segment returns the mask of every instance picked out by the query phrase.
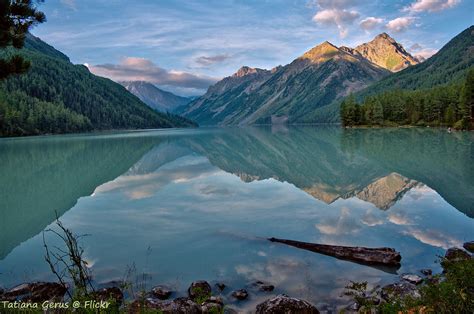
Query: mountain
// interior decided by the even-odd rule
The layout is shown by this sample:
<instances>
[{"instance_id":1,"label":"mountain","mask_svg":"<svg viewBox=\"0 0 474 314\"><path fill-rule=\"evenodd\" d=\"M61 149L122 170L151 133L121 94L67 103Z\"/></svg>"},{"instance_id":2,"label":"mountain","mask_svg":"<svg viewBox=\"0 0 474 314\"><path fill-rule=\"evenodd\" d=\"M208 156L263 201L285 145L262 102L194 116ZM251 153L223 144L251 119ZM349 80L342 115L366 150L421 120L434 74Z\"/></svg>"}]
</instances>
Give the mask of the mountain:
<instances>
[{"instance_id":1,"label":"mountain","mask_svg":"<svg viewBox=\"0 0 474 314\"><path fill-rule=\"evenodd\" d=\"M92 75L85 66L72 64L67 56L32 35L28 35L25 44L25 48L18 52L31 61L31 67L27 74L11 77L0 83L0 136L31 135L37 134L78 132L92 130L150 128L175 127L195 125L190 121L177 116L159 113L151 109L120 85L108 79ZM1 49L0 56L7 56L17 52L10 49Z\"/></svg>"},{"instance_id":2,"label":"mountain","mask_svg":"<svg viewBox=\"0 0 474 314\"><path fill-rule=\"evenodd\" d=\"M422 63L418 64L386 77L359 93L359 98L363 98L366 96L390 90L399 89L415 90L416 89L425 89L449 83L461 81L464 77L470 67L474 65L474 26L470 26L451 40L434 55Z\"/></svg>"},{"instance_id":3,"label":"mountain","mask_svg":"<svg viewBox=\"0 0 474 314\"><path fill-rule=\"evenodd\" d=\"M130 81L126 82L120 82L127 90L136 96L142 101L150 107L161 112L173 112L177 108L186 105L192 100L189 98L178 96L170 92L165 91L160 89L154 85L148 82L140 81Z\"/></svg>"},{"instance_id":4,"label":"mountain","mask_svg":"<svg viewBox=\"0 0 474 314\"><path fill-rule=\"evenodd\" d=\"M243 67L235 74L222 80L209 88L206 94L179 111L185 116L205 125L228 125L288 122L292 123L305 121L306 117L317 108L325 106L352 93L360 90L388 75L390 72L366 59L359 53L344 47L339 48L328 42L324 42L308 51L288 65L277 67L270 71L266 70Z\"/></svg>"},{"instance_id":5,"label":"mountain","mask_svg":"<svg viewBox=\"0 0 474 314\"><path fill-rule=\"evenodd\" d=\"M420 62L411 55L398 43L386 33L379 34L371 41L358 46L354 50L354 52L359 54L366 59L392 72L397 72L406 68L412 65L416 65Z\"/></svg>"},{"instance_id":6,"label":"mountain","mask_svg":"<svg viewBox=\"0 0 474 314\"><path fill-rule=\"evenodd\" d=\"M405 104L405 98L409 98L407 105L412 107L408 110L402 109L401 110L413 112L413 107L418 107L420 111L423 106L420 102L419 107L411 100L415 98L432 105L437 105L435 100L441 96L443 105L449 108L449 98L458 103L459 98L455 94L460 92L460 86L463 82L470 67L474 66L474 26L471 26L452 39L434 55L422 63L414 65L384 78L355 94L357 101L364 101L368 96L375 95L381 96L378 100L383 100L382 105L386 102ZM312 114L308 116L307 122L340 122L340 101L336 101L328 106L316 109ZM439 112L440 108L433 108L429 110L425 107L424 113ZM382 95L389 92L394 95ZM409 91L415 91L415 94L410 94ZM427 116L419 118L426 120ZM392 101L391 97L397 99ZM440 115L444 117L444 113Z\"/></svg>"},{"instance_id":7,"label":"mountain","mask_svg":"<svg viewBox=\"0 0 474 314\"><path fill-rule=\"evenodd\" d=\"M235 97L239 97L244 99L253 92L255 91L271 76L272 71L244 66L233 75L225 78L214 85L209 87L206 94L193 101L187 106L179 108L177 112L186 116L192 117L196 121L201 121L201 124L232 124L232 113L238 114L240 106L240 102Z\"/></svg>"}]
</instances>

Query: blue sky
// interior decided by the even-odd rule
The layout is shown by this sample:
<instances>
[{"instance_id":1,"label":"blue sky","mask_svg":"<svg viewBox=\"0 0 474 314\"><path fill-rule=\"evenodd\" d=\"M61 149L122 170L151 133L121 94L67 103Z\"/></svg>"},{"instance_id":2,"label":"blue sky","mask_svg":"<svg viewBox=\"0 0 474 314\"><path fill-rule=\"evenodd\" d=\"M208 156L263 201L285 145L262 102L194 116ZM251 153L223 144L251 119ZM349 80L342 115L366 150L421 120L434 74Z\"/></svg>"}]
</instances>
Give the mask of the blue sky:
<instances>
[{"instance_id":1,"label":"blue sky","mask_svg":"<svg viewBox=\"0 0 474 314\"><path fill-rule=\"evenodd\" d=\"M223 77L230 75L243 65L266 68L287 64L310 48L326 40L336 45L354 46L370 40L379 33L387 32L413 54L431 55L457 34L474 23L474 0L395 0L391 1L371 0L264 0L260 1L226 0L215 1L103 0L47 0L39 7L46 13L48 21L32 30L34 34L68 55L74 63L87 64L94 73L117 80L148 80L165 89L184 95L195 95L203 93L208 85Z\"/></svg>"}]
</instances>

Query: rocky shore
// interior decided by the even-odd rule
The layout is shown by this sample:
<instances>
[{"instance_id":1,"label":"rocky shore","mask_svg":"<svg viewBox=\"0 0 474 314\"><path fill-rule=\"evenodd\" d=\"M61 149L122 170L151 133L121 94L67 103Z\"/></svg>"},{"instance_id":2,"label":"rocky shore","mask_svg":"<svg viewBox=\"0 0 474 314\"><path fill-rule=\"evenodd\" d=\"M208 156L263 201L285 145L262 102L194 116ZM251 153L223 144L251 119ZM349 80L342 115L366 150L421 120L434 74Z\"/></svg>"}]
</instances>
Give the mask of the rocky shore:
<instances>
[{"instance_id":1,"label":"rocky shore","mask_svg":"<svg viewBox=\"0 0 474 314\"><path fill-rule=\"evenodd\" d=\"M206 281L202 280L192 282L187 290L187 296L172 298L176 293L169 287L162 285L156 286L147 292L141 292L127 300L123 289L118 285L96 290L89 295L91 304L98 308L103 304L115 308L116 312L137 313L152 311L163 313L240 313L238 304L250 298L252 294L268 295L265 301L258 304L252 311L256 313L319 313L318 309L308 301L281 294L273 294L275 287L270 283L262 281L255 281L248 286L233 290L220 281L212 285ZM356 313L367 312L367 306L388 303L395 299L408 297L415 300L421 297L420 290L424 285L445 281L444 274L434 275L430 269L422 269L419 274L401 274L399 281L384 286L374 294L359 290L349 295L355 300L344 309L344 313ZM54 309L53 312L70 311L67 307L61 309L60 305L69 306L69 301L64 301L69 288L56 282L34 282L22 284L6 290L0 288L0 307L14 309L27 309L31 304L40 303L40 310L44 310L46 305L48 309ZM444 267L451 263L473 260L474 246L474 241L464 243L463 248L451 248L447 250L440 264ZM474 294L473 287L467 287L467 294Z\"/></svg>"}]
</instances>

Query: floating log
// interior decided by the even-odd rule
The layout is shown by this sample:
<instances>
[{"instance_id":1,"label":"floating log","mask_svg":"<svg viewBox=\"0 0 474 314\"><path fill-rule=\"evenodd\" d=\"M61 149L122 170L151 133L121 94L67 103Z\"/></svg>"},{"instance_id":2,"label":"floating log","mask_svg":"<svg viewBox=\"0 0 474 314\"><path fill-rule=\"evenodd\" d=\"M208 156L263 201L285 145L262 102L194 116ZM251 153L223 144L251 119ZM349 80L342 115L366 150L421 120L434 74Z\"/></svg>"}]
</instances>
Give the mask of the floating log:
<instances>
[{"instance_id":1,"label":"floating log","mask_svg":"<svg viewBox=\"0 0 474 314\"><path fill-rule=\"evenodd\" d=\"M356 247L329 245L319 244L296 241L292 240L280 239L271 237L268 241L281 243L302 249L330 256L335 257L339 259L353 261L361 264L372 265L400 266L401 256L399 252L392 248L376 248Z\"/></svg>"}]
</instances>

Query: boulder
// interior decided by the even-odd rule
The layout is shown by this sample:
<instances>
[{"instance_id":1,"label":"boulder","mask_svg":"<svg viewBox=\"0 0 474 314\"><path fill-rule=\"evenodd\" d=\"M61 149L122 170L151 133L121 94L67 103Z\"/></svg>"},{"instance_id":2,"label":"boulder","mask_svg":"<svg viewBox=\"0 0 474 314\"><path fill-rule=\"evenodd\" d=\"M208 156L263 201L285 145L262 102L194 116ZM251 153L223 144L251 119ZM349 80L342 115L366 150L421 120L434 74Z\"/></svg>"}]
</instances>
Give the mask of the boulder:
<instances>
[{"instance_id":1,"label":"boulder","mask_svg":"<svg viewBox=\"0 0 474 314\"><path fill-rule=\"evenodd\" d=\"M473 253L474 253L474 241L469 241L471 242L465 242L463 245L464 249L465 249L470 252Z\"/></svg>"},{"instance_id":2,"label":"boulder","mask_svg":"<svg viewBox=\"0 0 474 314\"><path fill-rule=\"evenodd\" d=\"M414 274L404 274L406 275L402 275L402 279L416 285L420 284L423 280L424 279L419 276Z\"/></svg>"},{"instance_id":3,"label":"boulder","mask_svg":"<svg viewBox=\"0 0 474 314\"><path fill-rule=\"evenodd\" d=\"M215 286L220 290L218 291L223 291L226 287L227 286L223 283L216 283Z\"/></svg>"},{"instance_id":4,"label":"boulder","mask_svg":"<svg viewBox=\"0 0 474 314\"><path fill-rule=\"evenodd\" d=\"M188 298L178 298L174 300L160 300L156 298L148 298L144 300L136 300L130 305L130 309L131 313L138 313L150 311L166 314L197 314L202 313L201 306L192 300Z\"/></svg>"},{"instance_id":5,"label":"boulder","mask_svg":"<svg viewBox=\"0 0 474 314\"><path fill-rule=\"evenodd\" d=\"M150 294L154 297L155 297L161 300L165 300L169 298L171 296L172 292L172 290L165 286L160 285L153 288L152 289Z\"/></svg>"},{"instance_id":6,"label":"boulder","mask_svg":"<svg viewBox=\"0 0 474 314\"><path fill-rule=\"evenodd\" d=\"M408 282L398 282L400 283L395 283L384 286L381 290L381 296L384 300L388 301L394 298L402 298L407 296L411 296L413 298L417 298L421 297L419 292L415 285Z\"/></svg>"},{"instance_id":7,"label":"boulder","mask_svg":"<svg viewBox=\"0 0 474 314\"><path fill-rule=\"evenodd\" d=\"M430 269L423 269L419 271L422 272L420 273L426 276L431 276L432 274L432 270Z\"/></svg>"},{"instance_id":8,"label":"boulder","mask_svg":"<svg viewBox=\"0 0 474 314\"><path fill-rule=\"evenodd\" d=\"M191 283L190 287L188 288L188 292L189 298L193 299L191 300L202 302L208 299L211 295L211 289L212 291L210 284L206 281L200 280L202 281L196 281Z\"/></svg>"},{"instance_id":9,"label":"boulder","mask_svg":"<svg viewBox=\"0 0 474 314\"><path fill-rule=\"evenodd\" d=\"M49 301L58 301L62 300L68 288L62 284L51 282L36 282L32 283L27 283L19 285L3 293L2 299L8 301L38 302Z\"/></svg>"},{"instance_id":10,"label":"boulder","mask_svg":"<svg viewBox=\"0 0 474 314\"><path fill-rule=\"evenodd\" d=\"M240 289L232 292L232 296L238 300L245 300L248 296L248 292L244 289Z\"/></svg>"},{"instance_id":11,"label":"boulder","mask_svg":"<svg viewBox=\"0 0 474 314\"><path fill-rule=\"evenodd\" d=\"M93 297L95 300L100 301L111 301L115 302L115 305L119 306L122 304L124 296L120 288L116 287L111 287L107 288L103 288L94 292Z\"/></svg>"},{"instance_id":12,"label":"boulder","mask_svg":"<svg viewBox=\"0 0 474 314\"><path fill-rule=\"evenodd\" d=\"M316 307L310 303L304 300L289 297L285 295L279 295L275 297L257 305L256 310L256 314L271 313L295 313L308 314L319 313Z\"/></svg>"},{"instance_id":13,"label":"boulder","mask_svg":"<svg viewBox=\"0 0 474 314\"><path fill-rule=\"evenodd\" d=\"M253 285L253 286L257 287L260 291L269 292L273 291L275 287L273 285L264 283L265 282L260 281L256 281Z\"/></svg>"},{"instance_id":14,"label":"boulder","mask_svg":"<svg viewBox=\"0 0 474 314\"><path fill-rule=\"evenodd\" d=\"M202 313L221 313L223 312L224 304L223 300L219 297L211 296L208 300L204 302L201 306Z\"/></svg>"},{"instance_id":15,"label":"boulder","mask_svg":"<svg viewBox=\"0 0 474 314\"><path fill-rule=\"evenodd\" d=\"M470 254L463 250L459 248L457 248L453 247L455 248L450 248L446 251L445 256L444 258L449 261L453 261L466 260L471 258Z\"/></svg>"}]
</instances>

